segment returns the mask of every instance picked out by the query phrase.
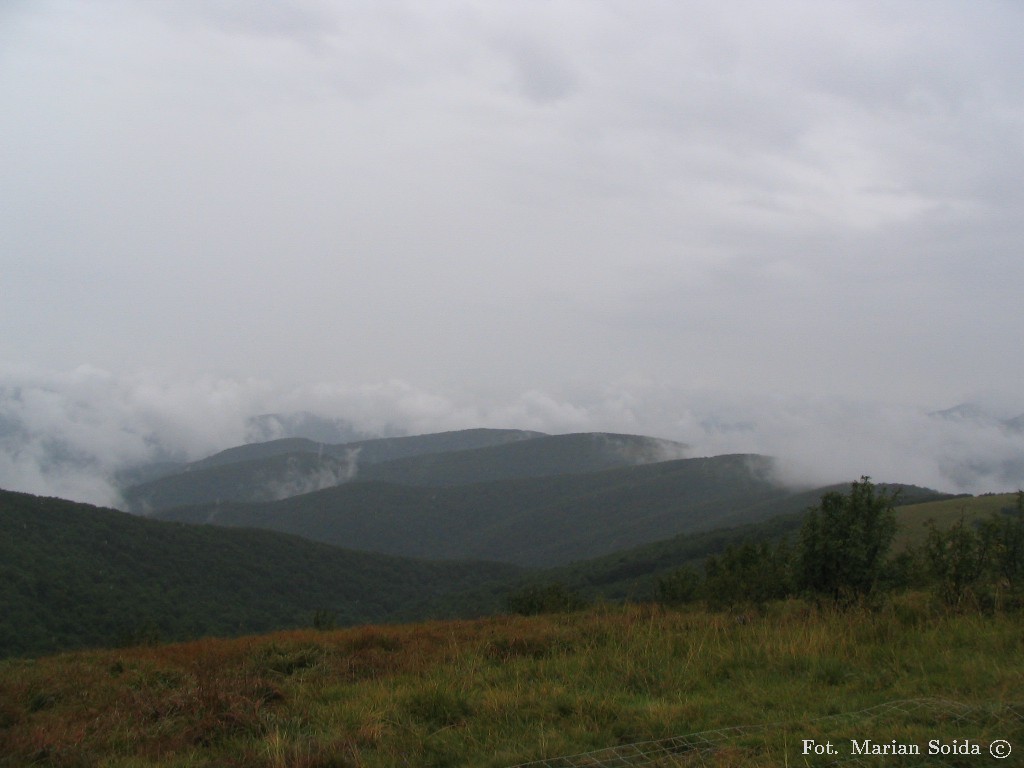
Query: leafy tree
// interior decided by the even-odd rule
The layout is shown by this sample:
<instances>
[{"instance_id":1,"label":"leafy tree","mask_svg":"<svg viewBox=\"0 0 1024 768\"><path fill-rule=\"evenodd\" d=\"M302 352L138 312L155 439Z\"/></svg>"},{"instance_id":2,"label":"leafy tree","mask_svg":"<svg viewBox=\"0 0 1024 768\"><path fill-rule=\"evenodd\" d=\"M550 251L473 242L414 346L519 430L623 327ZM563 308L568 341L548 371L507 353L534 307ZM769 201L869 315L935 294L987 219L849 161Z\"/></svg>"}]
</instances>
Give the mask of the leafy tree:
<instances>
[{"instance_id":1,"label":"leafy tree","mask_svg":"<svg viewBox=\"0 0 1024 768\"><path fill-rule=\"evenodd\" d=\"M1016 507L1005 515L995 515L980 525L980 538L988 559L988 568L996 593L1009 600L1009 606L1018 606L1024 603L1024 491L1018 490Z\"/></svg>"},{"instance_id":2,"label":"leafy tree","mask_svg":"<svg viewBox=\"0 0 1024 768\"><path fill-rule=\"evenodd\" d=\"M800 587L816 594L826 596L837 603L852 602L871 594L883 573L884 564L896 530L894 507L895 496L879 491L866 475L852 483L850 493L829 492L822 497L818 506L810 510L801 531L797 561L797 579Z\"/></svg>"},{"instance_id":3,"label":"leafy tree","mask_svg":"<svg viewBox=\"0 0 1024 768\"><path fill-rule=\"evenodd\" d=\"M957 523L945 531L939 530L933 521L929 523L929 535L924 548L928 570L934 588L945 605L957 609L974 593L986 570L988 543L972 528L967 525L963 511Z\"/></svg>"}]
</instances>

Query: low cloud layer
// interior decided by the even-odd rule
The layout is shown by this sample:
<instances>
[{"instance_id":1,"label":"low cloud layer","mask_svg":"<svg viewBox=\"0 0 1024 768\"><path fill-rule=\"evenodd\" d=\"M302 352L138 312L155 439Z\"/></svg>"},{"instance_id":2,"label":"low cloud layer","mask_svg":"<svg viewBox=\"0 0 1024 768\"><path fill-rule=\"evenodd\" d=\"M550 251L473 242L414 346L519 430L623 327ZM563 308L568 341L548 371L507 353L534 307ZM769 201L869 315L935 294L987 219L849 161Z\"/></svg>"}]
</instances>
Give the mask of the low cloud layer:
<instances>
[{"instance_id":1,"label":"low cloud layer","mask_svg":"<svg viewBox=\"0 0 1024 768\"><path fill-rule=\"evenodd\" d=\"M484 426L530 429L551 433L602 431L640 434L686 443L692 456L745 452L766 454L779 458L781 479L796 485L844 482L868 473L877 480L913 483L951 492L1011 491L1024 485L1024 430L1012 403L983 403L936 413L912 407L826 398L777 398L666 389L635 381L602 389L555 393L529 391L510 397L475 397L425 390L399 380L360 386L326 384L286 389L261 381L203 380L158 384L144 376L121 378L99 370L82 368L67 374L8 372L0 379L0 488L118 506L117 473L152 462L196 460L223 449L254 439L254 424L261 425L260 438L283 436L289 424L296 429L341 425L353 436L411 434ZM266 414L318 414L328 420L319 422L307 416L274 419L275 432L268 435ZM316 481L331 484L348 476L355 462L343 462L342 471Z\"/></svg>"}]
</instances>

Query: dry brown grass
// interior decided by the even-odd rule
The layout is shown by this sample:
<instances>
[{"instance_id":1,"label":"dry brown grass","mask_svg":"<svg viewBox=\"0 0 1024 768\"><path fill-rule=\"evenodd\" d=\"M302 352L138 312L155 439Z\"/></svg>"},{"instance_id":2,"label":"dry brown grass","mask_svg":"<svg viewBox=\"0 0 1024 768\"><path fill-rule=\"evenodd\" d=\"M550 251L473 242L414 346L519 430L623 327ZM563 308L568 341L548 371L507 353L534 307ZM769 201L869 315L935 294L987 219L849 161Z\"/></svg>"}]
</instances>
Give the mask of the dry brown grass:
<instances>
[{"instance_id":1,"label":"dry brown grass","mask_svg":"<svg viewBox=\"0 0 1024 768\"><path fill-rule=\"evenodd\" d=\"M797 602L774 605L764 614L739 615L635 606L564 615L361 628L328 632L294 631L255 637L82 653L0 663L0 766L238 766L307 768L450 765L503 766L524 760L740 724L796 720L870 706L887 700L937 695L969 702L1020 700L1024 686L1024 636L1019 618L936 614L921 599L909 598L880 612L839 613L819 610ZM736 765L775 765L784 745L771 740L754 750L728 744L719 758L737 750Z\"/></svg>"}]
</instances>

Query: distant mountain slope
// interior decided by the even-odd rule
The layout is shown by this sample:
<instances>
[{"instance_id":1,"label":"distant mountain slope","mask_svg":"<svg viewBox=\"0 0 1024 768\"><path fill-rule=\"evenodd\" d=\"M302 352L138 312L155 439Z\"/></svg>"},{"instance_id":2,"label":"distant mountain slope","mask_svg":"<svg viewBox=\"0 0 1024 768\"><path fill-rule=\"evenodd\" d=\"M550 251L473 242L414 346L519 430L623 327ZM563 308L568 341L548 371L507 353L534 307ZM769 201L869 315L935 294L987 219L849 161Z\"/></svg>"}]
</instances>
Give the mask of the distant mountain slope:
<instances>
[{"instance_id":1,"label":"distant mountain slope","mask_svg":"<svg viewBox=\"0 0 1024 768\"><path fill-rule=\"evenodd\" d=\"M180 473L194 473L200 471L264 460L276 457L305 453L334 455L333 449L338 446L319 443L307 438L297 437L290 437L276 439L260 443L247 444L226 449L203 459L184 465ZM338 454L342 453L339 449Z\"/></svg>"},{"instance_id":2,"label":"distant mountain slope","mask_svg":"<svg viewBox=\"0 0 1024 768\"><path fill-rule=\"evenodd\" d=\"M342 418L322 416L306 411L269 413L248 417L246 424L246 443L266 442L280 438L300 437L323 443L337 444L370 439L382 436L381 434L371 434L358 429L349 421Z\"/></svg>"},{"instance_id":3,"label":"distant mountain slope","mask_svg":"<svg viewBox=\"0 0 1024 768\"><path fill-rule=\"evenodd\" d=\"M252 502L273 501L334 486L351 479L357 469L353 458L344 458L310 452L298 452L288 454L272 455L239 463L210 466L168 476L132 487L123 493L127 508L130 512L145 514L168 507L190 504L227 501L245 501Z\"/></svg>"},{"instance_id":4,"label":"distant mountain slope","mask_svg":"<svg viewBox=\"0 0 1024 768\"><path fill-rule=\"evenodd\" d=\"M461 485L519 478L596 472L602 470L682 458L688 448L683 444L642 436L606 433L578 433L540 436L530 440L474 449L423 455L374 464L360 470L359 480L374 480L411 485L427 485L434 486Z\"/></svg>"},{"instance_id":5,"label":"distant mountain slope","mask_svg":"<svg viewBox=\"0 0 1024 768\"><path fill-rule=\"evenodd\" d=\"M485 563L432 563L349 551L274 532L185 525L161 522L67 501L0 490L0 656L112 644L142 632L157 632L162 639L261 632L277 628L309 625L316 610L329 611L343 624L385 621L396 617L423 618L427 602L451 591L466 590L482 582L513 577L520 571L508 565Z\"/></svg>"},{"instance_id":6,"label":"distant mountain slope","mask_svg":"<svg viewBox=\"0 0 1024 768\"><path fill-rule=\"evenodd\" d=\"M299 452L325 453L336 456L346 456L353 450L358 451L360 463L374 463L427 454L482 448L541 437L543 433L522 430L479 428L411 436L376 438L337 444L320 443L304 438L286 438L234 447L192 464L190 468L204 468Z\"/></svg>"},{"instance_id":7,"label":"distant mountain slope","mask_svg":"<svg viewBox=\"0 0 1024 768\"><path fill-rule=\"evenodd\" d=\"M654 462L683 456L686 445L642 436L590 433L551 436L513 430L468 430L403 438L387 438L342 445L320 445L304 439L292 438L233 448L190 465L186 471L136 486L124 492L128 510L145 514L173 507L214 502L258 502L271 501L328 488L353 479L383 481L408 485L458 485L517 478L588 472Z\"/></svg>"},{"instance_id":8,"label":"distant mountain slope","mask_svg":"<svg viewBox=\"0 0 1024 768\"><path fill-rule=\"evenodd\" d=\"M360 481L273 503L205 505L166 510L157 517L188 522L269 528L356 549L427 558L478 558L534 566L553 566L596 556L681 534L762 520L786 511L799 511L807 502L802 496L771 481L772 460L752 454L670 461L582 474L508 480L462 486L422 487Z\"/></svg>"},{"instance_id":9,"label":"distant mountain slope","mask_svg":"<svg viewBox=\"0 0 1024 768\"><path fill-rule=\"evenodd\" d=\"M308 451L317 444L338 444L383 437L383 434L371 434L358 429L346 419L326 417L304 411L295 412L263 414L249 417L246 421L245 445L268 443L290 438L301 439L293 448L286 450L275 449L273 454ZM183 460L175 460L165 456L162 460L124 467L118 470L116 477L117 487L123 491L127 488L195 468L200 462L189 463ZM268 453L257 457L261 458L272 454ZM0 423L0 434L4 431Z\"/></svg>"},{"instance_id":10,"label":"distant mountain slope","mask_svg":"<svg viewBox=\"0 0 1024 768\"><path fill-rule=\"evenodd\" d=\"M286 438L231 448L182 467L178 471L125 489L122 494L128 511L144 513L181 505L231 501L252 502L269 501L333 486L353 478L360 467L382 462L428 454L469 450L530 440L542 434L519 430L471 429L458 431L415 436L382 438L335 445L318 443L305 438Z\"/></svg>"}]
</instances>

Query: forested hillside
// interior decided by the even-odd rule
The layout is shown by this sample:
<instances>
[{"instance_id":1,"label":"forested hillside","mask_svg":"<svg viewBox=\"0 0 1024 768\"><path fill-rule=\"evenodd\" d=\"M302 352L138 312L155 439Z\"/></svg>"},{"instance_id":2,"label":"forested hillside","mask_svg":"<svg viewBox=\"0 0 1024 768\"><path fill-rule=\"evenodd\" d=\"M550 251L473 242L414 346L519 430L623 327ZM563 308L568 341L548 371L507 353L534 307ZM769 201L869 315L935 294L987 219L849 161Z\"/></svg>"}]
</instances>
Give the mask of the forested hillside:
<instances>
[{"instance_id":1,"label":"forested hillside","mask_svg":"<svg viewBox=\"0 0 1024 768\"><path fill-rule=\"evenodd\" d=\"M448 592L465 591L484 583L516 577L520 569L502 564L425 562L344 550L276 532L186 525L150 520L112 510L0 490L0 656L162 639L166 640L213 635L229 635L311 625L319 612L321 622L349 624L423 618L431 600Z\"/></svg>"},{"instance_id":2,"label":"forested hillside","mask_svg":"<svg viewBox=\"0 0 1024 768\"><path fill-rule=\"evenodd\" d=\"M518 430L486 429L469 429L457 431L413 436L370 439L341 444L327 444L300 437L285 438L234 447L189 464L165 467L163 471L154 470L146 481L124 487L122 494L128 511L143 513L188 504L215 502L276 500L333 486L355 478L361 469L379 463L438 453L468 451L537 438L541 433Z\"/></svg>"},{"instance_id":3,"label":"forested hillside","mask_svg":"<svg viewBox=\"0 0 1024 768\"><path fill-rule=\"evenodd\" d=\"M488 559L539 567L565 564L681 534L752 522L806 506L804 496L772 481L772 460L761 456L735 455L672 461L586 473L441 487L418 487L376 482L356 482L268 504L213 504L177 508L157 513L157 518L185 522L269 528L351 548L433 559Z\"/></svg>"},{"instance_id":4,"label":"forested hillside","mask_svg":"<svg viewBox=\"0 0 1024 768\"><path fill-rule=\"evenodd\" d=\"M353 480L382 481L406 485L462 485L501 480L585 473L657 462L686 455L684 445L642 436L601 433L550 435L514 430L478 430L399 438L386 438L339 445L326 445L295 437L233 448L191 464L171 474L123 490L128 511L147 513L192 504L273 501L339 485Z\"/></svg>"}]
</instances>

